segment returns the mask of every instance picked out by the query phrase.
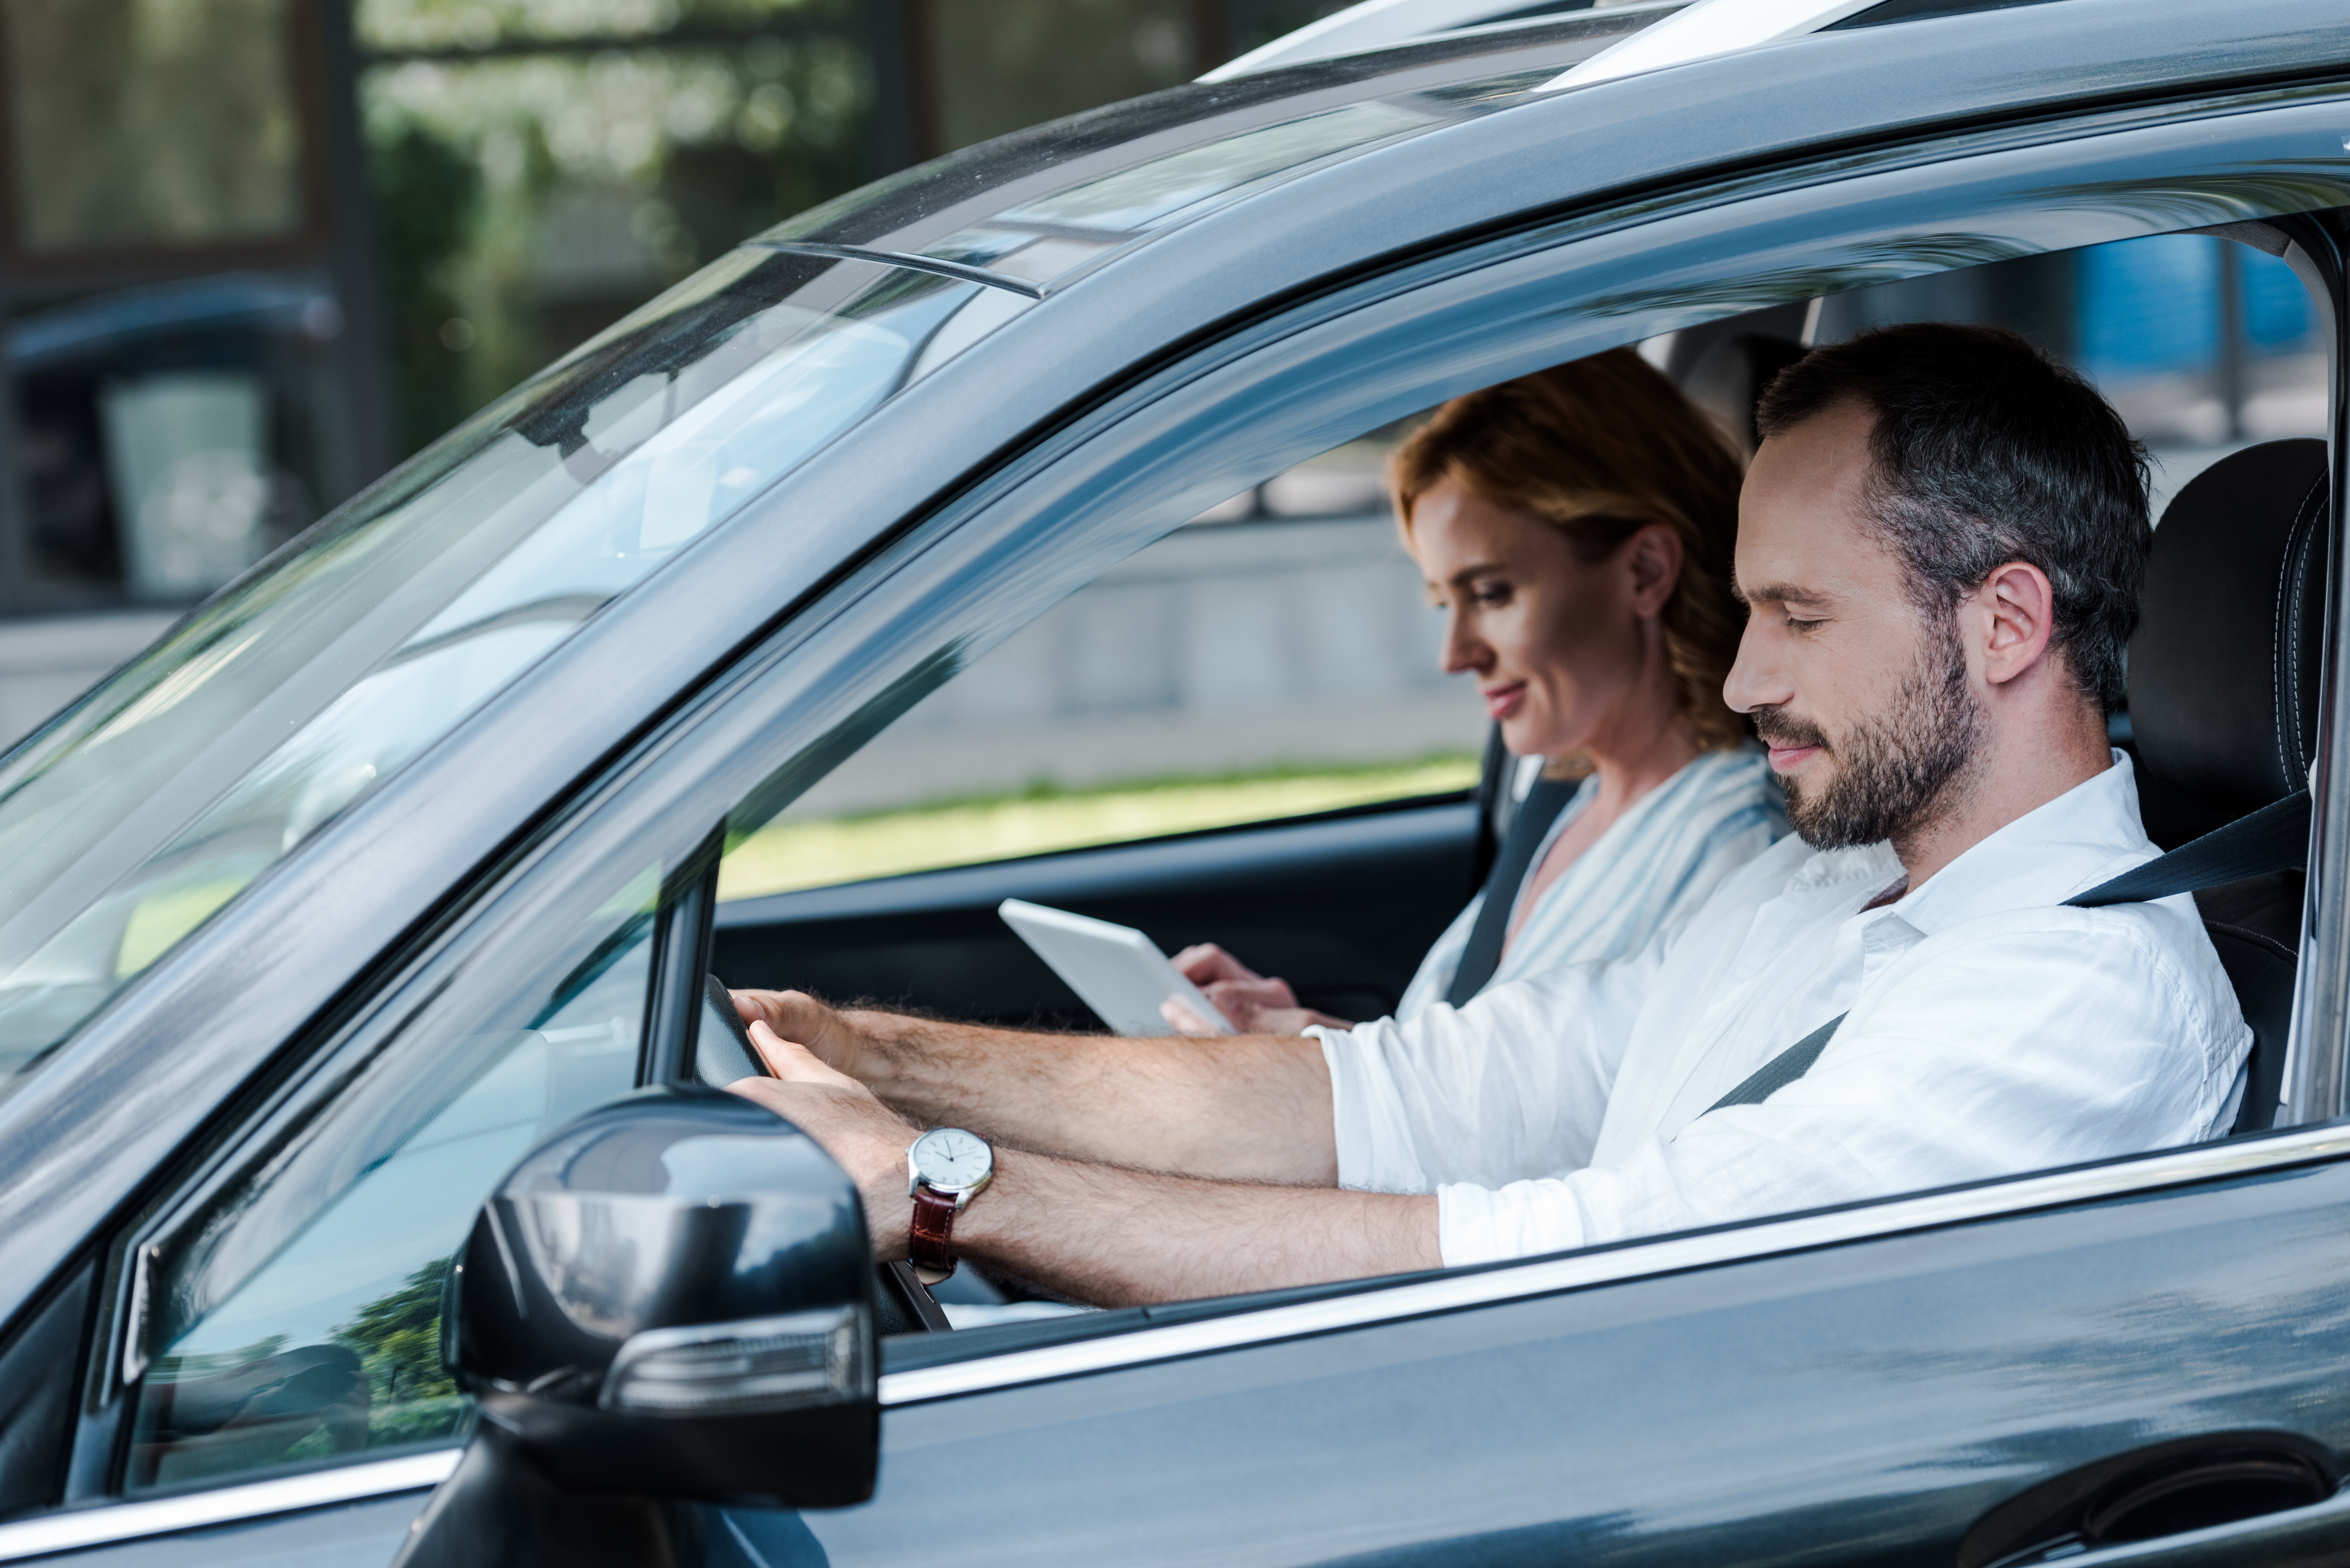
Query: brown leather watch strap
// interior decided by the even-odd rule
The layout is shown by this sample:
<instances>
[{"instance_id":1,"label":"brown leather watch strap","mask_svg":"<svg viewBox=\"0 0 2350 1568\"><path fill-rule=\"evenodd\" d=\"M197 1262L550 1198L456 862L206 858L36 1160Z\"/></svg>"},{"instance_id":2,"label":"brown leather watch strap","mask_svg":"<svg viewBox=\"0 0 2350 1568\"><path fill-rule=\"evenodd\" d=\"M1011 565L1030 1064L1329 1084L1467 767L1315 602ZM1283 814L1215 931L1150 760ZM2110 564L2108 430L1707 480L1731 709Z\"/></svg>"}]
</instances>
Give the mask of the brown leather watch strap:
<instances>
[{"instance_id":1,"label":"brown leather watch strap","mask_svg":"<svg viewBox=\"0 0 2350 1568\"><path fill-rule=\"evenodd\" d=\"M957 1209L957 1199L925 1185L918 1186L914 1193L910 1241L910 1261L919 1267L939 1274L951 1274L957 1261L951 1247L951 1230Z\"/></svg>"}]
</instances>

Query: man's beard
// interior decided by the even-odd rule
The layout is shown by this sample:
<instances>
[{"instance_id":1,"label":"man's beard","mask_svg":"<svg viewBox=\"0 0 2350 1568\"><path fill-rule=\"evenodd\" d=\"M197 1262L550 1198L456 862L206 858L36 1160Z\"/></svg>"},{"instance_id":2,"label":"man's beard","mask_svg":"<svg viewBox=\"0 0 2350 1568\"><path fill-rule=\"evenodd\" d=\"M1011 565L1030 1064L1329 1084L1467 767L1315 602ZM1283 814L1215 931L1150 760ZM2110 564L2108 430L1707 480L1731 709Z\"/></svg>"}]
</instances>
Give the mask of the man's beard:
<instances>
[{"instance_id":1,"label":"man's beard","mask_svg":"<svg viewBox=\"0 0 2350 1568\"><path fill-rule=\"evenodd\" d=\"M1808 846L1823 850L1858 846L1915 835L1962 797L1981 739L1982 715L1970 695L1964 656L1953 626L1944 620L1883 713L1865 719L1834 747L1815 726L1773 707L1753 712L1754 726L1766 742L1780 747L1813 745L1838 765L1825 785L1814 792L1783 776L1789 824Z\"/></svg>"}]
</instances>

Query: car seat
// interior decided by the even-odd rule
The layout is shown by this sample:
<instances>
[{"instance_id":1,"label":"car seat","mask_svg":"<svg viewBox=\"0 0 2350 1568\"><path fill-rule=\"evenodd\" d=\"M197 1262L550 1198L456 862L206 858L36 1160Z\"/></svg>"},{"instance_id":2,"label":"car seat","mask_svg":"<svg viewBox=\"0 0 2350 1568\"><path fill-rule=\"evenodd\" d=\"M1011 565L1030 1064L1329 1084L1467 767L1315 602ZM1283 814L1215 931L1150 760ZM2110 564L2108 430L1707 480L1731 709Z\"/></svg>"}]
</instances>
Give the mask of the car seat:
<instances>
[{"instance_id":1,"label":"car seat","mask_svg":"<svg viewBox=\"0 0 2350 1568\"><path fill-rule=\"evenodd\" d=\"M2228 456L2195 478L2172 500L2157 529L2141 603L2141 623L2129 646L2128 716L2148 835L2166 849L2305 788L2315 743L2327 575L2327 451L2321 440L2265 442ZM2237 1132L2265 1129L2273 1120L2282 1083L2303 908L2303 872L2292 869L2207 889L2195 897L2256 1041Z\"/></svg>"}]
</instances>

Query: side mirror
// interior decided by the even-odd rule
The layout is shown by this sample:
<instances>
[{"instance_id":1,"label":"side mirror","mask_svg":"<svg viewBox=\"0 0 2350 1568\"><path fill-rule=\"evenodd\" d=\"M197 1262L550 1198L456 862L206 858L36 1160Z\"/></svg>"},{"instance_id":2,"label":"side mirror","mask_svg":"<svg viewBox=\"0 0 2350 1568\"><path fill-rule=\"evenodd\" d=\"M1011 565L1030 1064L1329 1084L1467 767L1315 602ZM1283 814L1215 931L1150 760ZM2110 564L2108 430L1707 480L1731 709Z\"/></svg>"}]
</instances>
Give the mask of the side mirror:
<instances>
[{"instance_id":1,"label":"side mirror","mask_svg":"<svg viewBox=\"0 0 2350 1568\"><path fill-rule=\"evenodd\" d=\"M475 1441L420 1521L400 1563L696 1561L700 1555L693 1501L772 1507L842 1506L871 1496L879 1455L871 1251L855 1185L813 1139L751 1101L696 1085L648 1089L577 1118L522 1160L484 1204L454 1270L442 1318L443 1358L482 1407Z\"/></svg>"}]
</instances>

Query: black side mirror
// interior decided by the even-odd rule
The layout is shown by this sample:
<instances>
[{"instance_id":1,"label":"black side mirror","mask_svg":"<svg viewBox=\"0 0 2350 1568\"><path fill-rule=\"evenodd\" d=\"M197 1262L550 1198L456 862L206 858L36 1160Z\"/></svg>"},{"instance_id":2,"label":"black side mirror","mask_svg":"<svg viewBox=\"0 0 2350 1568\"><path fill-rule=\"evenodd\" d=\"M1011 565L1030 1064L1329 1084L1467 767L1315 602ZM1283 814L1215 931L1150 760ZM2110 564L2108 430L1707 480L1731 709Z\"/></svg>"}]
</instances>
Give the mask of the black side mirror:
<instances>
[{"instance_id":1,"label":"black side mirror","mask_svg":"<svg viewBox=\"0 0 2350 1568\"><path fill-rule=\"evenodd\" d=\"M811 1138L751 1101L695 1085L649 1089L578 1118L523 1159L485 1203L452 1276L442 1354L461 1384L480 1399L482 1420L463 1461L427 1508L400 1563L698 1562L697 1501L754 1506L838 1506L871 1496L879 1455L871 1251L858 1194L850 1179Z\"/></svg>"}]
</instances>

